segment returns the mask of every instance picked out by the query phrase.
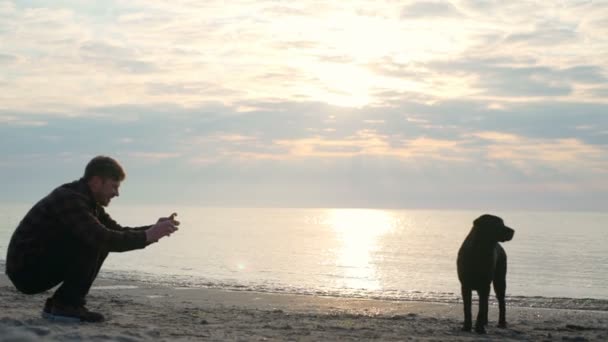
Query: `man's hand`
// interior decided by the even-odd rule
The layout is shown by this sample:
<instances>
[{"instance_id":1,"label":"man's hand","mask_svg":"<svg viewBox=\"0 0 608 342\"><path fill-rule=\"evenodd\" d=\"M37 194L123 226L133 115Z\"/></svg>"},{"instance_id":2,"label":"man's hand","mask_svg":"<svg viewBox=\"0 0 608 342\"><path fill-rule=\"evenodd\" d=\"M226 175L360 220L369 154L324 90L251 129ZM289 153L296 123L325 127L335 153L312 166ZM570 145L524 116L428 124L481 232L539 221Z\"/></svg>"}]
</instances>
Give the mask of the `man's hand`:
<instances>
[{"instance_id":1,"label":"man's hand","mask_svg":"<svg viewBox=\"0 0 608 342\"><path fill-rule=\"evenodd\" d=\"M176 224L174 225L179 225L179 223L175 218L177 215L177 213L173 213L168 217L162 217L158 219L157 223L168 220L171 220L175 222Z\"/></svg>"},{"instance_id":2,"label":"man's hand","mask_svg":"<svg viewBox=\"0 0 608 342\"><path fill-rule=\"evenodd\" d=\"M162 238L169 235L178 230L180 222L174 219L177 213L173 213L168 217L162 217L158 219L157 223L145 231L146 233L146 238L148 243L152 243L156 242Z\"/></svg>"}]
</instances>

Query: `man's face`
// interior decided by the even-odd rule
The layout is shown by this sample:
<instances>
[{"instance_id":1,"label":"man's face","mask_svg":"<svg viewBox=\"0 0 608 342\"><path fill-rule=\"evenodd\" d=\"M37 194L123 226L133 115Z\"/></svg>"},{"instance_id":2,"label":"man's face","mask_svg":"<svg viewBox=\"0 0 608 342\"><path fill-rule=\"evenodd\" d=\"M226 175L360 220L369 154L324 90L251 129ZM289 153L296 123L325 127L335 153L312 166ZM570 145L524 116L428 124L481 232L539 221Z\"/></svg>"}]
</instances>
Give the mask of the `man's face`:
<instances>
[{"instance_id":1,"label":"man's face","mask_svg":"<svg viewBox=\"0 0 608 342\"><path fill-rule=\"evenodd\" d=\"M103 206L109 206L110 200L114 197L118 197L119 193L120 181L109 179L104 179L95 176L93 180L91 189L94 197L97 203Z\"/></svg>"}]
</instances>

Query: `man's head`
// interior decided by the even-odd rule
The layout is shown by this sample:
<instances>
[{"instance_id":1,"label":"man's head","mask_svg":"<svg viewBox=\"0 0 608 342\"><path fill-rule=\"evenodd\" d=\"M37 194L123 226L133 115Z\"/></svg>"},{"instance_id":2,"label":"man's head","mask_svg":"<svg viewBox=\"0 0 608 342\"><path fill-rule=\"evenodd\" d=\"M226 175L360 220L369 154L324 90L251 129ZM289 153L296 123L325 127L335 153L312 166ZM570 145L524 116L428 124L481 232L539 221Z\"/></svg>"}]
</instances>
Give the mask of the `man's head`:
<instances>
[{"instance_id":1,"label":"man's head","mask_svg":"<svg viewBox=\"0 0 608 342\"><path fill-rule=\"evenodd\" d=\"M97 203L103 206L107 206L112 198L119 195L119 190L120 184L126 177L124 170L118 162L111 157L103 156L97 156L88 163L85 169L84 179L87 183Z\"/></svg>"}]
</instances>

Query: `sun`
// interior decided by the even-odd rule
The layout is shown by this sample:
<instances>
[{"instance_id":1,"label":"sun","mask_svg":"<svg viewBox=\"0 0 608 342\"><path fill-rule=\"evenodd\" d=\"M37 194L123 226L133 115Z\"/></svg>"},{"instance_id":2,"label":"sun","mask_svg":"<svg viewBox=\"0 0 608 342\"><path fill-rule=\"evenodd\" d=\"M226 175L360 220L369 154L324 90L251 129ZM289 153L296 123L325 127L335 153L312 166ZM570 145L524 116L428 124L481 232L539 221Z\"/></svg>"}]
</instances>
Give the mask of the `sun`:
<instances>
[{"instance_id":1,"label":"sun","mask_svg":"<svg viewBox=\"0 0 608 342\"><path fill-rule=\"evenodd\" d=\"M377 249L378 241L382 236L393 229L394 218L388 211L367 209L333 209L328 211L326 223L334 230L336 237L340 242L340 246L335 252L335 262L339 269L345 271L340 281L342 286L355 289L379 289L381 285L376 273L376 267L373 261L373 252Z\"/></svg>"},{"instance_id":2,"label":"sun","mask_svg":"<svg viewBox=\"0 0 608 342\"><path fill-rule=\"evenodd\" d=\"M355 65L323 65L318 68L319 70L318 78L326 89L326 93L318 95L326 102L337 106L352 107L362 107L371 103L371 93L374 82L374 77L370 72Z\"/></svg>"}]
</instances>

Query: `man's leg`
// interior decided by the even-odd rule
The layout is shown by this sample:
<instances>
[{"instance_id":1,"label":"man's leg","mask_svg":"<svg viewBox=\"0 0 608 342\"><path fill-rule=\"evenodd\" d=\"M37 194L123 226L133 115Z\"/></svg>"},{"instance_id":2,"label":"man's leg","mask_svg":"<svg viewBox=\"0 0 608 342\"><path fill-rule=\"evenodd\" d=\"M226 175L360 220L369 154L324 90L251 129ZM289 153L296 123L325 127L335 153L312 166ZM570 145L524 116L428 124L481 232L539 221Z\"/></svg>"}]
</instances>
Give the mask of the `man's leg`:
<instances>
[{"instance_id":1,"label":"man's leg","mask_svg":"<svg viewBox=\"0 0 608 342\"><path fill-rule=\"evenodd\" d=\"M43 311L43 317L53 320L76 322L80 321L93 322L101 322L106 318L100 313L92 312L85 308L86 301L85 298L89 291L100 269L108 254L108 252L94 246L89 246L83 245L77 242L69 245L65 266L62 283L56 291L51 299L47 300L47 304L52 309L47 312L47 305Z\"/></svg>"},{"instance_id":2,"label":"man's leg","mask_svg":"<svg viewBox=\"0 0 608 342\"><path fill-rule=\"evenodd\" d=\"M49 248L44 255L33 256L25 261L25 266L16 271L10 269L7 273L17 289L25 294L34 294L43 292L60 284L53 297L48 299L43 310L43 316L53 319L76 321L90 321L95 322L103 320L103 315L88 311L84 306L86 302L85 299L100 269L108 254L105 250L91 246L86 246L77 241L65 237L60 241L49 242Z\"/></svg>"},{"instance_id":3,"label":"man's leg","mask_svg":"<svg viewBox=\"0 0 608 342\"><path fill-rule=\"evenodd\" d=\"M43 316L48 319L61 321L76 322L82 321L89 322L100 322L105 320L104 316L99 313L89 311L85 306L86 302L85 298L89 291L104 261L109 252L83 246L77 246L74 250L76 253L67 265L62 284L55 292L52 298L48 300L43 311ZM47 312L47 306L51 308Z\"/></svg>"},{"instance_id":4,"label":"man's leg","mask_svg":"<svg viewBox=\"0 0 608 342\"><path fill-rule=\"evenodd\" d=\"M98 274L100 269L109 253L98 248L97 249L86 246L78 245L73 247L73 257L67 262L62 284L56 291L53 297L63 303L75 306L82 306L86 303L85 298Z\"/></svg>"},{"instance_id":5,"label":"man's leg","mask_svg":"<svg viewBox=\"0 0 608 342\"><path fill-rule=\"evenodd\" d=\"M7 275L17 289L21 292L27 294L37 294L49 290L62 282L65 274L65 256L56 250L50 249L43 254L37 255L31 255L25 258L22 265L17 269L11 269L7 268Z\"/></svg>"}]
</instances>

